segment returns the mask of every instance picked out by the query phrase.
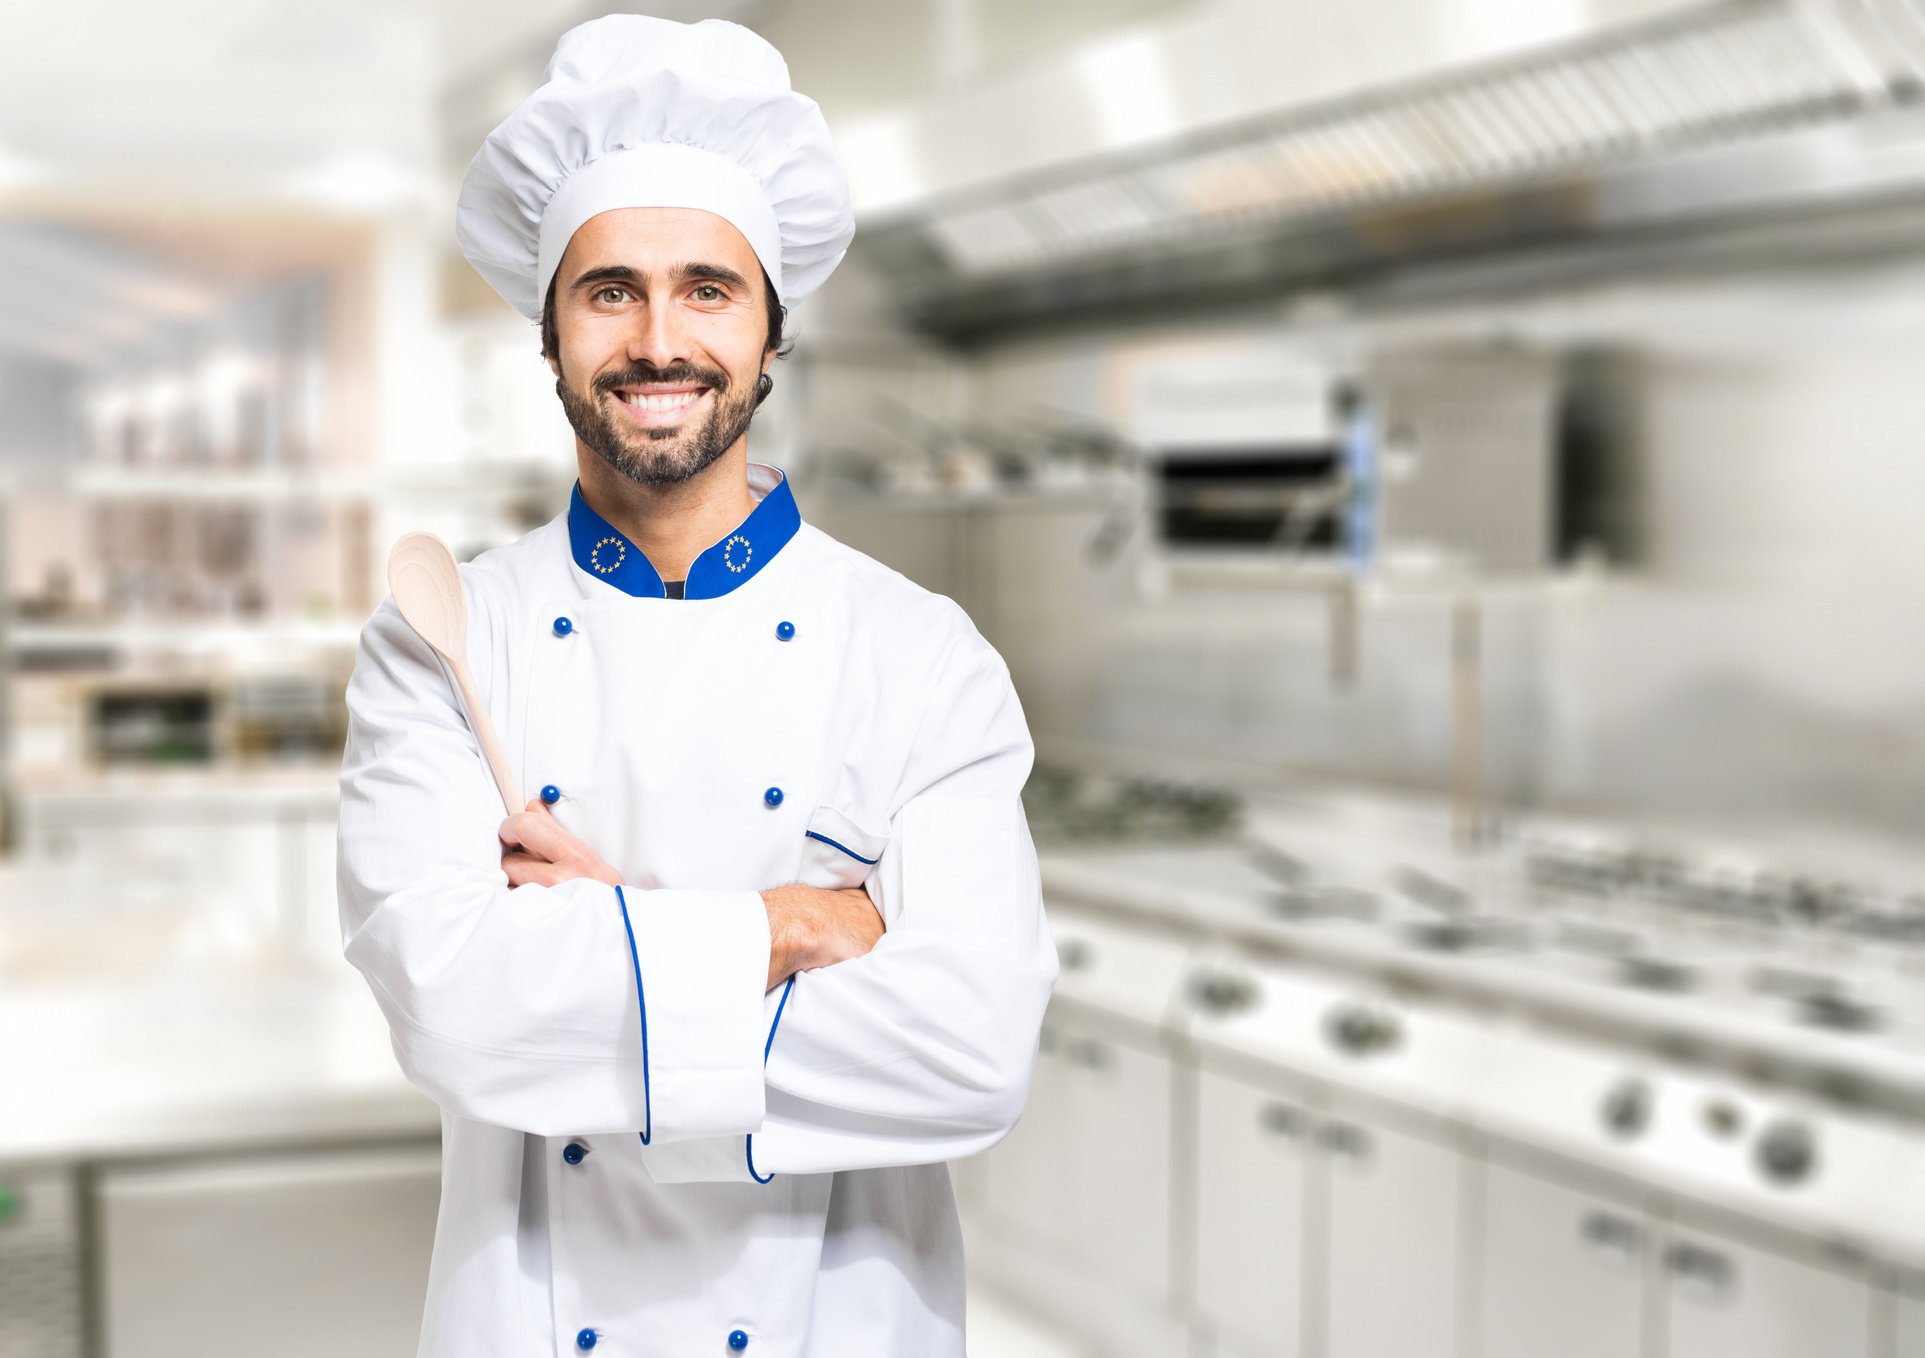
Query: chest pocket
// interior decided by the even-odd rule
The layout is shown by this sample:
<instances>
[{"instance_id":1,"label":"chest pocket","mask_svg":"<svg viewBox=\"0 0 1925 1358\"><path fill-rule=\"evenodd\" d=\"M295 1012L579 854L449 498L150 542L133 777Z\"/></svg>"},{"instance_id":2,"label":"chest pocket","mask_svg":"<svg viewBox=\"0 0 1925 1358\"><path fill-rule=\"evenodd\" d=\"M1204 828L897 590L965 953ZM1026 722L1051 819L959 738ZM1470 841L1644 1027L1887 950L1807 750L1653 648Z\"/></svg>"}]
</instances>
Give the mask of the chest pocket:
<instances>
[{"instance_id":1,"label":"chest pocket","mask_svg":"<svg viewBox=\"0 0 1925 1358\"><path fill-rule=\"evenodd\" d=\"M806 831L796 880L804 884L824 888L848 888L862 885L873 872L890 839L889 834L869 831L831 805L821 805L812 814Z\"/></svg>"}]
</instances>

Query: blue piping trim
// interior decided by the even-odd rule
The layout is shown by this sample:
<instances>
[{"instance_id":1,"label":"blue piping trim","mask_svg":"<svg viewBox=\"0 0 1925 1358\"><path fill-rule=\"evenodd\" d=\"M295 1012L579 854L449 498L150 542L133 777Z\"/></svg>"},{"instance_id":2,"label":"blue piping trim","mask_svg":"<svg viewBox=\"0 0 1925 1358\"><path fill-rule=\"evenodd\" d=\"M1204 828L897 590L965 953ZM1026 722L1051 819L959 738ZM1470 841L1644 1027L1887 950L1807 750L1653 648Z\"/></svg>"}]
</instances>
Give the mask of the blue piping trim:
<instances>
[{"instance_id":1,"label":"blue piping trim","mask_svg":"<svg viewBox=\"0 0 1925 1358\"><path fill-rule=\"evenodd\" d=\"M796 977L793 973L788 979L766 1042L764 1056L765 1066L771 1051L775 1033L790 993L793 987Z\"/></svg>"},{"instance_id":2,"label":"blue piping trim","mask_svg":"<svg viewBox=\"0 0 1925 1358\"><path fill-rule=\"evenodd\" d=\"M805 836L830 845L858 861L868 865L875 865L880 860L864 857L846 846L822 834L810 830L805 832Z\"/></svg>"},{"instance_id":3,"label":"blue piping trim","mask_svg":"<svg viewBox=\"0 0 1925 1358\"><path fill-rule=\"evenodd\" d=\"M628 943L637 989L643 1057L645 1128L638 1133L642 1145L649 1146L652 1133L652 1106L650 1090L646 1005L636 943L622 888L617 884L616 890Z\"/></svg>"},{"instance_id":4,"label":"blue piping trim","mask_svg":"<svg viewBox=\"0 0 1925 1358\"><path fill-rule=\"evenodd\" d=\"M764 568L798 531L802 521L785 471L770 467L779 479L757 500L748 516L726 537L700 553L689 567L680 597L689 600L715 598L731 592ZM571 492L567 520L572 558L583 571L634 597L667 598L666 584L647 557L635 544L586 503L577 479Z\"/></svg>"},{"instance_id":5,"label":"blue piping trim","mask_svg":"<svg viewBox=\"0 0 1925 1358\"><path fill-rule=\"evenodd\" d=\"M797 977L793 973L788 979L765 1043L764 1060L766 1065L781 1017ZM754 1182L766 1184L773 1179L773 1172L766 1176L757 1174L753 1161L752 1147L753 1133L745 1136L745 1156L749 1173Z\"/></svg>"}]
</instances>

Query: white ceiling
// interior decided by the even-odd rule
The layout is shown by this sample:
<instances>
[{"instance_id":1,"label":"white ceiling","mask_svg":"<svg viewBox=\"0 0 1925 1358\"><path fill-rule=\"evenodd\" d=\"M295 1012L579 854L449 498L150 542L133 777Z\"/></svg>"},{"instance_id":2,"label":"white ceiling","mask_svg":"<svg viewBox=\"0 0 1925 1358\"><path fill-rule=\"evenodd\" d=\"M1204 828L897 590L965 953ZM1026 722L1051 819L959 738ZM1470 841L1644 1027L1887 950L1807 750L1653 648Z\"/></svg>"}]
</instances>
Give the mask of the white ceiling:
<instances>
[{"instance_id":1,"label":"white ceiling","mask_svg":"<svg viewBox=\"0 0 1925 1358\"><path fill-rule=\"evenodd\" d=\"M446 216L452 181L481 135L532 87L562 30L614 7L678 18L728 17L760 29L784 51L796 83L836 116L910 100L993 68L1018 66L1099 28L1173 6L1176 0L1065 0L1040 8L1026 0L704 0L643 6L516 0L331 0L325 4L262 3L258 0L93 0L11 5L0 57L0 359L11 353L85 365L147 330L214 307L238 279L218 262L225 243L192 250L199 213L392 211L413 204L430 217ZM266 221L254 230L266 237L285 228Z\"/></svg>"},{"instance_id":2,"label":"white ceiling","mask_svg":"<svg viewBox=\"0 0 1925 1358\"><path fill-rule=\"evenodd\" d=\"M481 137L534 84L559 32L612 6L587 0L328 0L328 4L221 0L15 0L0 45L0 227L0 350L65 357L220 285L207 258L179 264L181 239L134 253L105 234L53 234L20 223L117 215L128 230L181 214L185 204L223 208L242 220L266 206L311 217L416 209L425 221L446 222L454 180ZM1282 0L677 0L634 8L682 19L729 17L759 29L784 51L796 86L818 99L845 140L858 190L867 140L925 109L916 138L928 178L967 179L1019 161L1058 158L1093 138L1083 83L1062 77L1090 43L1158 26L1172 33L1234 31ZM1177 110L1185 117L1221 116L1222 91L1234 86L1251 99L1287 102L1294 94L1272 58L1212 41L1199 69L1211 98ZM1371 0L1377 13L1508 15L1544 4L1560 11L1657 8L1684 0ZM1348 0L1291 0L1298 16L1344 11ZM1273 48L1296 30L1272 16L1256 47Z\"/></svg>"},{"instance_id":3,"label":"white ceiling","mask_svg":"<svg viewBox=\"0 0 1925 1358\"><path fill-rule=\"evenodd\" d=\"M530 87L563 29L609 9L645 10L678 18L729 17L760 29L785 52L796 83L834 114L914 101L944 84L983 70L1021 64L1099 29L1177 6L1172 0L922 0L719 0L634 6L518 0L330 0L325 4L264 4L256 0L96 0L68 3L10 5L0 57L0 166L27 163L71 193L110 183L116 192L252 194L299 174L324 172L346 155L418 169L433 162L446 91L483 86L497 118Z\"/></svg>"}]
</instances>

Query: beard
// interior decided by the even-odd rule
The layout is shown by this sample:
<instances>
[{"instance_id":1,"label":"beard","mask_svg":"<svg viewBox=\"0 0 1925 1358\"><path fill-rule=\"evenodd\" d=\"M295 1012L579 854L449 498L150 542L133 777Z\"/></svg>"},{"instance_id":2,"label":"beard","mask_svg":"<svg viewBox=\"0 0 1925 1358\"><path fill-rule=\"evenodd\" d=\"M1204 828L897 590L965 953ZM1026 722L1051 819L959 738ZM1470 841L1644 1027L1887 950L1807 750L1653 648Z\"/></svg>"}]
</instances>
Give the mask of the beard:
<instances>
[{"instance_id":1,"label":"beard","mask_svg":"<svg viewBox=\"0 0 1925 1358\"><path fill-rule=\"evenodd\" d=\"M687 481L715 462L746 433L758 404L753 383L732 398L729 376L721 370L677 362L661 369L645 366L598 378L589 397L579 394L561 376L555 388L577 438L616 471L636 484L653 485ZM711 408L699 426L646 427L609 410L606 403L619 401L613 388L652 382L706 384L711 390Z\"/></svg>"}]
</instances>

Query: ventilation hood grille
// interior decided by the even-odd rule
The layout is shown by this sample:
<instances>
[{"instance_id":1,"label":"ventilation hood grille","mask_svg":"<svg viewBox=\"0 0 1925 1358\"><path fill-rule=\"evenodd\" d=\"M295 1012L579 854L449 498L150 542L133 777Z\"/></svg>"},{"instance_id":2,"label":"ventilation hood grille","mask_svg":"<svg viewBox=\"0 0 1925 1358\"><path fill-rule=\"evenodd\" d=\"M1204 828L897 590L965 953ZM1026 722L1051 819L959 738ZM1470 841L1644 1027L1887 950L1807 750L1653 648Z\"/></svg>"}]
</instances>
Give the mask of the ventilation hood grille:
<instances>
[{"instance_id":1,"label":"ventilation hood grille","mask_svg":"<svg viewBox=\"0 0 1925 1358\"><path fill-rule=\"evenodd\" d=\"M910 311L932 330L981 328L1022 310L1023 280L1083 276L1084 285L1060 283L1035 302L1096 301L1089 280L1121 268L1141 282L1163 260L1238 243L1279 239L1426 205L1497 200L1707 148L1735 146L1865 117L1916 100L1925 68L1925 21L1902 0L1750 0L1685 11L1648 25L1596 34L1571 44L1264 120L1210 136L1030 176L924 205L913 218L882 229L879 257L905 288Z\"/></svg>"}]
</instances>

